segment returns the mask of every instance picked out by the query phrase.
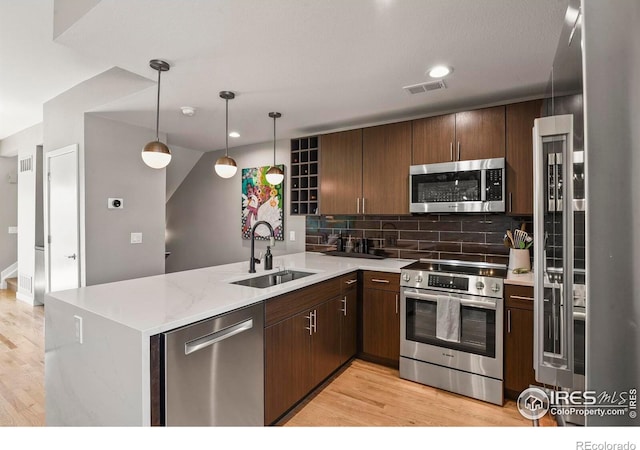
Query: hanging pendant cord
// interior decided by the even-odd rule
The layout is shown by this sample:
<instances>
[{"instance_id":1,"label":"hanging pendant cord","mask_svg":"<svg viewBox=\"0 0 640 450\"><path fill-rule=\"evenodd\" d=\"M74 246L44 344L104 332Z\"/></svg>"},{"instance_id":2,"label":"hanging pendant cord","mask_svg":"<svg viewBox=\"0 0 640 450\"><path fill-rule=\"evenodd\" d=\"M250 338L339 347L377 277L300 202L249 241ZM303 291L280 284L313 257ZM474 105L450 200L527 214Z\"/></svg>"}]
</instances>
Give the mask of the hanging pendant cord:
<instances>
[{"instance_id":1,"label":"hanging pendant cord","mask_svg":"<svg viewBox=\"0 0 640 450\"><path fill-rule=\"evenodd\" d=\"M160 142L159 141L159 112L160 92L160 88L161 70L158 69L158 83L157 98L156 119L156 141Z\"/></svg>"},{"instance_id":2,"label":"hanging pendant cord","mask_svg":"<svg viewBox=\"0 0 640 450\"><path fill-rule=\"evenodd\" d=\"M228 134L229 136L228 129L228 99L225 99L226 103L226 133L225 135L226 139L225 148L226 148L225 152L225 156L229 157L228 156Z\"/></svg>"},{"instance_id":3,"label":"hanging pendant cord","mask_svg":"<svg viewBox=\"0 0 640 450\"><path fill-rule=\"evenodd\" d=\"M273 150L274 160L273 164L275 168L276 162L276 141L275 143L276 137L276 118L274 115L274 123L273 142Z\"/></svg>"}]
</instances>

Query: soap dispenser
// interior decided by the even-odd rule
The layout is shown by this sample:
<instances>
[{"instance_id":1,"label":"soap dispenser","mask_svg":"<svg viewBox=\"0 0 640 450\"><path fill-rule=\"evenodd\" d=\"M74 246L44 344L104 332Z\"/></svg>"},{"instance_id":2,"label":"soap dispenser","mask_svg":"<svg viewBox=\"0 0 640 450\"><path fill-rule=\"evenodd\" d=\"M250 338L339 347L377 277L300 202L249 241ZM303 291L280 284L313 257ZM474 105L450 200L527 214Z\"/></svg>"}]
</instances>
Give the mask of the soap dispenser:
<instances>
[{"instance_id":1,"label":"soap dispenser","mask_svg":"<svg viewBox=\"0 0 640 450\"><path fill-rule=\"evenodd\" d=\"M271 270L273 265L273 256L270 250L270 246L267 246L266 255L265 253L264 260L264 269L267 270Z\"/></svg>"}]
</instances>

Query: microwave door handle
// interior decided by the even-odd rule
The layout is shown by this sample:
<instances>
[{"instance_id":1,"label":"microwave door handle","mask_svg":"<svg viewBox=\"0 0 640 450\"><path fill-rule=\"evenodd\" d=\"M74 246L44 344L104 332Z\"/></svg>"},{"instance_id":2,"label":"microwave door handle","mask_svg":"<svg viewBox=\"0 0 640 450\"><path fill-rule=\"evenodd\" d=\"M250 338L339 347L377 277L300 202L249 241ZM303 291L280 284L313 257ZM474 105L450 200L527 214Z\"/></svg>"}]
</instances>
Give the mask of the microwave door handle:
<instances>
[{"instance_id":1,"label":"microwave door handle","mask_svg":"<svg viewBox=\"0 0 640 450\"><path fill-rule=\"evenodd\" d=\"M486 192L487 188L486 184L487 170L482 168L481 173L481 184L480 188L481 200L482 202L486 202Z\"/></svg>"}]
</instances>

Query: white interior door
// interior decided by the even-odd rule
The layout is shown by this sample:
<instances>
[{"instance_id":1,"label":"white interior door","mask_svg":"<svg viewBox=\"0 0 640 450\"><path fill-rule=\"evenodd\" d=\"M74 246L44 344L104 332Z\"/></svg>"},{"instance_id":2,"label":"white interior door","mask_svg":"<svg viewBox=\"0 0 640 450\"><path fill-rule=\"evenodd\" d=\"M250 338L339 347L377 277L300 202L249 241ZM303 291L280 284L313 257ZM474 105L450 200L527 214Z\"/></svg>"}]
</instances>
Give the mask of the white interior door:
<instances>
[{"instance_id":1,"label":"white interior door","mask_svg":"<svg viewBox=\"0 0 640 450\"><path fill-rule=\"evenodd\" d=\"M72 145L46 154L47 166L46 221L48 238L44 238L47 251L48 271L48 287L50 292L80 287L79 221L78 156L77 145Z\"/></svg>"}]
</instances>

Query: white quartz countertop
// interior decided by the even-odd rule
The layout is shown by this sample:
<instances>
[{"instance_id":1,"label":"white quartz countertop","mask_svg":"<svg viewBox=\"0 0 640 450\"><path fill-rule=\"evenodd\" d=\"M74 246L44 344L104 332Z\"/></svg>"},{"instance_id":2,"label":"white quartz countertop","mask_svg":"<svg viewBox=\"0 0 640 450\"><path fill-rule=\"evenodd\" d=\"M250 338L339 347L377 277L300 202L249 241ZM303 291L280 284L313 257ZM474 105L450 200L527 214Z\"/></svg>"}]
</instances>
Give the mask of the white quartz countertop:
<instances>
[{"instance_id":1,"label":"white quartz countertop","mask_svg":"<svg viewBox=\"0 0 640 450\"><path fill-rule=\"evenodd\" d=\"M505 284L518 285L523 286L527 286L534 287L534 276L533 272L529 272L524 274L515 274L509 269L507 277L505 280Z\"/></svg>"},{"instance_id":2,"label":"white quartz countertop","mask_svg":"<svg viewBox=\"0 0 640 450\"><path fill-rule=\"evenodd\" d=\"M139 331L148 336L169 330L224 313L357 270L369 270L400 273L400 269L415 261L404 259L371 259L328 256L320 253L305 252L274 257L273 270L264 271L261 264L256 266L257 274L248 274L248 261L110 283L51 293L46 295L109 319ZM280 269L295 269L315 273L310 276L263 289L231 284L231 282L275 272Z\"/></svg>"}]
</instances>

